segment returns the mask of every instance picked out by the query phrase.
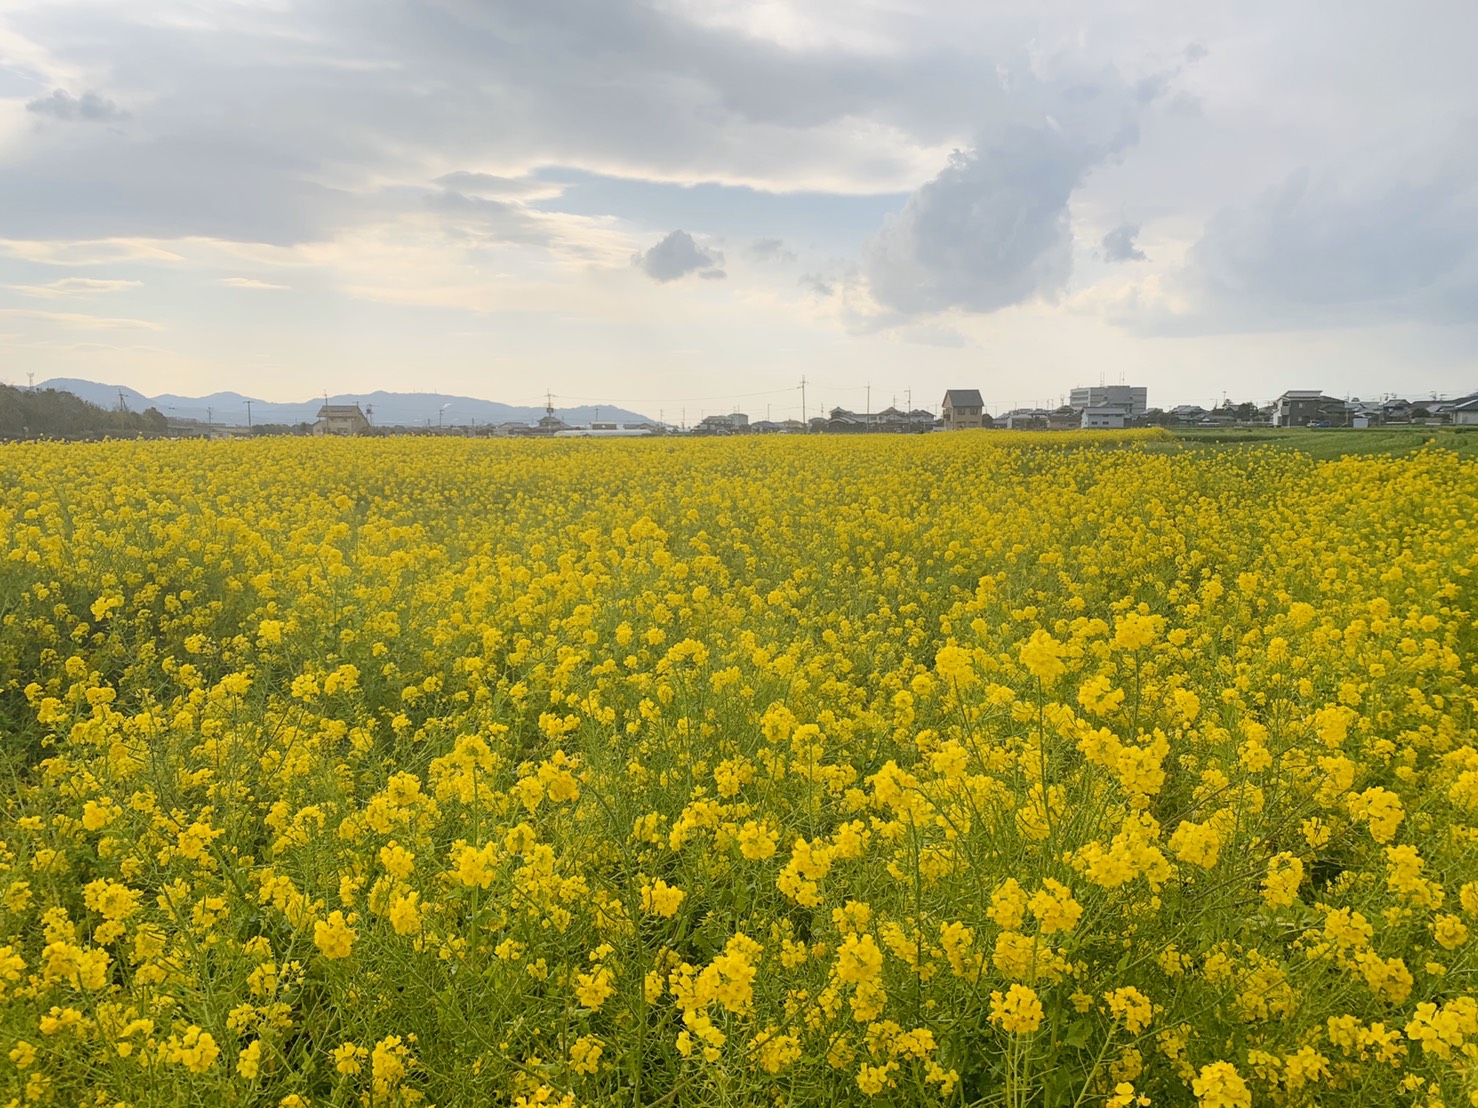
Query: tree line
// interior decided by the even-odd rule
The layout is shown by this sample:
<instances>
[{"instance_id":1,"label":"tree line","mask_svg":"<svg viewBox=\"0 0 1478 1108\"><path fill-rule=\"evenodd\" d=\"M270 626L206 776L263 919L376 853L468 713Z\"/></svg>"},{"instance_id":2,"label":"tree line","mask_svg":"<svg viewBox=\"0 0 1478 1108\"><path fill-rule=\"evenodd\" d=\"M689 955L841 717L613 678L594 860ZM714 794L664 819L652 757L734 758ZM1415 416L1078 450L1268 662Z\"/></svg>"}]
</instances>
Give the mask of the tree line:
<instances>
[{"instance_id":1,"label":"tree line","mask_svg":"<svg viewBox=\"0 0 1478 1108\"><path fill-rule=\"evenodd\" d=\"M91 438L109 436L162 435L167 431L167 421L164 415L152 407L143 412L110 410L84 400L68 392L53 389L27 390L0 384L0 438Z\"/></svg>"}]
</instances>

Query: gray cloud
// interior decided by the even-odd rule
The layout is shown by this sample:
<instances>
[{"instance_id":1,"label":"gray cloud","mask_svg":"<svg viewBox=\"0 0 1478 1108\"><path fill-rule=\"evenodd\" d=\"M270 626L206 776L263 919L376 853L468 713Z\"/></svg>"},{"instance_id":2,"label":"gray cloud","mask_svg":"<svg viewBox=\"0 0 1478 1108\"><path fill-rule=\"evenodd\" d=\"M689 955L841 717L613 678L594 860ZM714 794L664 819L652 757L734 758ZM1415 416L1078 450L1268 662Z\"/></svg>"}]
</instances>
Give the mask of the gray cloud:
<instances>
[{"instance_id":1,"label":"gray cloud","mask_svg":"<svg viewBox=\"0 0 1478 1108\"><path fill-rule=\"evenodd\" d=\"M550 231L528 208L516 202L466 195L449 188L425 196L425 204L431 210L445 216L448 230L465 238L488 242L503 242L530 245L549 245L554 241Z\"/></svg>"},{"instance_id":2,"label":"gray cloud","mask_svg":"<svg viewBox=\"0 0 1478 1108\"><path fill-rule=\"evenodd\" d=\"M680 229L671 232L647 251L633 256L632 263L658 282L673 281L694 272L707 279L723 279L727 273L721 268L725 259L721 253L699 246L690 234Z\"/></svg>"},{"instance_id":3,"label":"gray cloud","mask_svg":"<svg viewBox=\"0 0 1478 1108\"><path fill-rule=\"evenodd\" d=\"M1104 259L1110 262L1139 261L1147 260L1145 253L1137 247L1134 241L1140 230L1140 224L1125 223L1104 234L1101 245Z\"/></svg>"},{"instance_id":4,"label":"gray cloud","mask_svg":"<svg viewBox=\"0 0 1478 1108\"><path fill-rule=\"evenodd\" d=\"M982 138L972 150L955 153L939 176L919 188L865 248L865 267L874 299L885 308L907 315L957 309L986 313L1041 297L1053 297L1064 289L1072 272L1072 237L1068 201L1090 171L1137 140L1135 117L1139 96L1110 70L1093 77L1039 86L1022 81L1017 94L1030 109L1024 122L1013 122Z\"/></svg>"},{"instance_id":5,"label":"gray cloud","mask_svg":"<svg viewBox=\"0 0 1478 1108\"><path fill-rule=\"evenodd\" d=\"M795 262L798 258L795 252L787 247L782 239L773 237L757 238L748 247L750 254L755 258L766 261Z\"/></svg>"},{"instance_id":6,"label":"gray cloud","mask_svg":"<svg viewBox=\"0 0 1478 1108\"><path fill-rule=\"evenodd\" d=\"M65 121L108 122L120 121L127 118L129 114L122 110L111 100L105 98L93 91L87 91L78 99L62 89L55 89L51 95L34 99L25 104L28 112Z\"/></svg>"},{"instance_id":7,"label":"gray cloud","mask_svg":"<svg viewBox=\"0 0 1478 1108\"><path fill-rule=\"evenodd\" d=\"M0 17L6 31L39 44L61 63L109 69L111 82L149 100L149 111L132 123L126 149L108 140L109 127L66 144L34 141L8 153L0 174L0 232L67 237L200 235L283 244L329 238L341 227L382 218L396 198L371 195L388 181L416 181L445 167L447 156L495 171L443 173L436 182L462 194L515 200L526 168L568 166L647 178L746 181L781 189L835 182L849 191L895 191L921 146L957 141L1004 100L992 66L966 49L923 46L883 58L835 45L798 48L686 18L676 6L633 0L487 0L419 5L365 5L339 0L214 8L185 31L151 18L136 6L80 0L74 5L31 5ZM61 92L32 102L32 111L56 118L96 118L118 110L95 93L76 98ZM1028 42L1025 24L1012 41Z\"/></svg>"},{"instance_id":8,"label":"gray cloud","mask_svg":"<svg viewBox=\"0 0 1478 1108\"><path fill-rule=\"evenodd\" d=\"M1189 306L1176 314L1135 304L1121 319L1142 331L1192 333L1368 324L1382 320L1417 319L1440 324L1469 324L1478 298L1478 194L1473 153L1462 153L1415 179L1368 180L1360 184L1299 169L1246 205L1226 207L1209 220L1181 270L1171 275L1168 287ZM1471 132L1454 137L1452 150L1476 149Z\"/></svg>"},{"instance_id":9,"label":"gray cloud","mask_svg":"<svg viewBox=\"0 0 1478 1108\"><path fill-rule=\"evenodd\" d=\"M835 281L819 274L806 273L797 280L800 286L823 298L829 298L834 294L836 287Z\"/></svg>"}]
</instances>

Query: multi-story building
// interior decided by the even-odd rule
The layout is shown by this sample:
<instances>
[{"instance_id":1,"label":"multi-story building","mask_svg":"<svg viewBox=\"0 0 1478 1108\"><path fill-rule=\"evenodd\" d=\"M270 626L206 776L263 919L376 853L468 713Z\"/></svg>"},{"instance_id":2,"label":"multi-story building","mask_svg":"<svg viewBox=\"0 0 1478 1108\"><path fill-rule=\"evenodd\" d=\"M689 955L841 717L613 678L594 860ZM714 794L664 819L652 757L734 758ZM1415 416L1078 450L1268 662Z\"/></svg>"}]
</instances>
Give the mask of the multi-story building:
<instances>
[{"instance_id":1,"label":"multi-story building","mask_svg":"<svg viewBox=\"0 0 1478 1108\"><path fill-rule=\"evenodd\" d=\"M1147 412L1147 388L1123 385L1099 385L1072 389L1069 400L1070 407L1078 410L1116 408L1123 410L1127 421L1143 415Z\"/></svg>"}]
</instances>

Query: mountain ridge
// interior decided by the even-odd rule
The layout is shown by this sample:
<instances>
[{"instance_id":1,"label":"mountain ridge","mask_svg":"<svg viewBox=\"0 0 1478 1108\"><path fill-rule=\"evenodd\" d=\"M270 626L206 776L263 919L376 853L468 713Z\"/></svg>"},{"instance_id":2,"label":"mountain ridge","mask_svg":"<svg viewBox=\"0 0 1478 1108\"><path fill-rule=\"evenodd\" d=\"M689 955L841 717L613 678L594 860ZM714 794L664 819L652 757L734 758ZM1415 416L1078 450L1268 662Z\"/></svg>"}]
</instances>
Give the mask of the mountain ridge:
<instances>
[{"instance_id":1,"label":"mountain ridge","mask_svg":"<svg viewBox=\"0 0 1478 1108\"><path fill-rule=\"evenodd\" d=\"M73 378L54 378L38 383L35 388L63 390L91 403L110 409L117 408L120 396L132 411L155 407L169 419L190 419L225 426L246 426L249 400L251 424L294 424L314 421L325 398L318 397L302 402L271 402L231 391L220 391L193 398L170 393L148 396L131 387ZM546 414L544 407L507 405L500 402L450 394L377 390L365 393L329 395L329 404L361 404L376 426L423 427L430 425L457 426L511 422L533 423ZM649 417L615 406L582 405L555 409L555 416L576 427L598 419L624 423L646 422Z\"/></svg>"}]
</instances>

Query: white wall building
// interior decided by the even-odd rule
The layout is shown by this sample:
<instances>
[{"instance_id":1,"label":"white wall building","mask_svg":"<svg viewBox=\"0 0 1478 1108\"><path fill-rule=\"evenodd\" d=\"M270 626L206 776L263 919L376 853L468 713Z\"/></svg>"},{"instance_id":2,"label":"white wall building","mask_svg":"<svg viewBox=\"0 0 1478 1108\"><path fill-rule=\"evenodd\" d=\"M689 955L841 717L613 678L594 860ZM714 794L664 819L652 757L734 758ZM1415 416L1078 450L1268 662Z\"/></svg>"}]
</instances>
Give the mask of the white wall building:
<instances>
[{"instance_id":1,"label":"white wall building","mask_svg":"<svg viewBox=\"0 0 1478 1108\"><path fill-rule=\"evenodd\" d=\"M1120 408L1131 419L1145 414L1147 410L1147 388L1123 385L1101 385L1071 389L1069 403L1072 408L1083 410L1094 408Z\"/></svg>"},{"instance_id":2,"label":"white wall building","mask_svg":"<svg viewBox=\"0 0 1478 1108\"><path fill-rule=\"evenodd\" d=\"M1092 428L1104 428L1123 429L1126 424L1126 411L1119 407L1087 407L1082 410L1080 427L1085 429Z\"/></svg>"}]
</instances>

